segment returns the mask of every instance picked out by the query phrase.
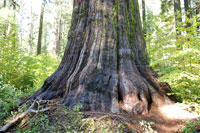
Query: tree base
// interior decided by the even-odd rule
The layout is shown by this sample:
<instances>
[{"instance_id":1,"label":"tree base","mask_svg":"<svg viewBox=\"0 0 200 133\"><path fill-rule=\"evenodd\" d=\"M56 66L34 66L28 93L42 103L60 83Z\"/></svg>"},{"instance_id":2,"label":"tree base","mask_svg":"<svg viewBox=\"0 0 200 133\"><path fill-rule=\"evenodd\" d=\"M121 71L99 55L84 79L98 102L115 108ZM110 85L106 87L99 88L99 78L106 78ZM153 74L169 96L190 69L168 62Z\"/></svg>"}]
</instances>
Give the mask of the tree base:
<instances>
[{"instance_id":1,"label":"tree base","mask_svg":"<svg viewBox=\"0 0 200 133\"><path fill-rule=\"evenodd\" d=\"M46 81L43 87L34 94L31 98L36 98L46 100L57 98L62 99L62 103L72 109L78 104L82 105L81 110L88 111L99 111L117 113L121 113L125 112L131 114L147 114L150 109L152 104L159 106L172 103L169 99L165 94L169 89L165 89L170 86L165 86L164 83L159 83L160 87L164 91L158 91L151 86L145 79L140 80L144 82L140 82L137 88L129 81L122 78L118 80L122 81L117 83L119 84L116 84L115 76L108 77L106 76L93 74L92 78L85 80L83 80L87 82L80 84L76 85L72 84L71 85L70 89L62 89L56 90L52 89L53 82L47 82L51 80L51 77ZM142 86L147 82L146 86Z\"/></svg>"}]
</instances>

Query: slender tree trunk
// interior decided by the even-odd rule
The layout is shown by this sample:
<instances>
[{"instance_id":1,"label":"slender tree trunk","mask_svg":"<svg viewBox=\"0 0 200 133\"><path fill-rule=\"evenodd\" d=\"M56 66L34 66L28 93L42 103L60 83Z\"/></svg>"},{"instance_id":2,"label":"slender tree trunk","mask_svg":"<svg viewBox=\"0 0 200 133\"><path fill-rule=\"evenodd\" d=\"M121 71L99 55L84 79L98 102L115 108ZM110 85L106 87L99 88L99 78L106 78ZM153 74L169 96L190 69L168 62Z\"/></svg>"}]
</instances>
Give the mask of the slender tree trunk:
<instances>
[{"instance_id":1,"label":"slender tree trunk","mask_svg":"<svg viewBox=\"0 0 200 133\"><path fill-rule=\"evenodd\" d=\"M143 19L143 32L145 38L146 36L146 32L147 34L146 27L146 9L145 5L146 7L145 0L142 0L142 11L143 17L142 15Z\"/></svg>"},{"instance_id":2,"label":"slender tree trunk","mask_svg":"<svg viewBox=\"0 0 200 133\"><path fill-rule=\"evenodd\" d=\"M174 8L175 22L176 33L177 35L181 35L181 31L178 30L179 26L179 25L182 21L182 17L181 6L181 1L179 0L174 0Z\"/></svg>"},{"instance_id":3,"label":"slender tree trunk","mask_svg":"<svg viewBox=\"0 0 200 133\"><path fill-rule=\"evenodd\" d=\"M190 19L191 17L191 13L190 2L192 1L188 0L184 0L185 14L186 18ZM187 24L186 28L191 26L191 23L189 22L187 22ZM188 32L188 30L185 31Z\"/></svg>"},{"instance_id":4,"label":"slender tree trunk","mask_svg":"<svg viewBox=\"0 0 200 133\"><path fill-rule=\"evenodd\" d=\"M30 52L33 52L33 27L34 29L33 21L33 17L32 4L32 0L31 1L31 13L30 17L31 17L30 23L29 36L29 40L28 40L30 48Z\"/></svg>"},{"instance_id":5,"label":"slender tree trunk","mask_svg":"<svg viewBox=\"0 0 200 133\"><path fill-rule=\"evenodd\" d=\"M57 56L57 47L58 33L58 24L57 19L59 18L55 17L55 23L54 21L55 25L54 36L55 37L54 42L54 55Z\"/></svg>"},{"instance_id":6,"label":"slender tree trunk","mask_svg":"<svg viewBox=\"0 0 200 133\"><path fill-rule=\"evenodd\" d=\"M189 4L190 6L190 0L184 0L184 4L186 16L188 18L190 18L190 12L189 14L190 10Z\"/></svg>"},{"instance_id":7,"label":"slender tree trunk","mask_svg":"<svg viewBox=\"0 0 200 133\"><path fill-rule=\"evenodd\" d=\"M196 7L196 16L200 14L200 1L196 1L195 3L196 5L195 9ZM198 21L199 25L197 27L197 32L200 33L200 29L199 31L200 27L199 24L200 26L200 17L197 17L196 20L197 23Z\"/></svg>"},{"instance_id":8,"label":"slender tree trunk","mask_svg":"<svg viewBox=\"0 0 200 133\"><path fill-rule=\"evenodd\" d=\"M5 21L4 24L6 26L2 27L4 28L3 31L4 39L6 39L7 35L7 23ZM5 9L6 5L6 0L4 0L4 6L3 6Z\"/></svg>"},{"instance_id":9,"label":"slender tree trunk","mask_svg":"<svg viewBox=\"0 0 200 133\"><path fill-rule=\"evenodd\" d=\"M147 114L152 104L159 105L170 103L170 101L161 90L159 82L156 80L148 66L147 59L147 55L144 38L143 38L138 6L138 0L80 0L74 4L72 23L69 34L69 38L63 58L59 67L45 82L41 89L36 92L31 98L50 99L57 98L61 98L63 104L72 108L78 104L82 104L83 106L82 110L93 110L115 112L122 112L124 111L133 114Z\"/></svg>"},{"instance_id":10,"label":"slender tree trunk","mask_svg":"<svg viewBox=\"0 0 200 133\"><path fill-rule=\"evenodd\" d=\"M4 0L4 6L3 6L5 9L6 5L6 0Z\"/></svg>"},{"instance_id":11,"label":"slender tree trunk","mask_svg":"<svg viewBox=\"0 0 200 133\"><path fill-rule=\"evenodd\" d=\"M54 48L54 52L57 57L61 56L60 55L61 43L63 31L63 21L62 23L63 19L62 21L62 15L60 15L59 20L60 21L55 20L55 37ZM57 17L56 19L58 19Z\"/></svg>"},{"instance_id":12,"label":"slender tree trunk","mask_svg":"<svg viewBox=\"0 0 200 133\"><path fill-rule=\"evenodd\" d=\"M13 8L13 10L16 10L16 1L15 0L11 0L11 5Z\"/></svg>"},{"instance_id":13,"label":"slender tree trunk","mask_svg":"<svg viewBox=\"0 0 200 133\"><path fill-rule=\"evenodd\" d=\"M48 45L48 39L49 37L48 32L48 28L46 27L42 30L44 30L44 34L43 37L44 35L43 40L43 45L42 49L44 53L47 53Z\"/></svg>"},{"instance_id":14,"label":"slender tree trunk","mask_svg":"<svg viewBox=\"0 0 200 133\"><path fill-rule=\"evenodd\" d=\"M56 51L58 58L60 55L60 50L62 37L62 33L63 29L62 31L63 28L62 15L61 15L59 23L59 30L58 39L56 47L57 47L56 50L58 51Z\"/></svg>"},{"instance_id":15,"label":"slender tree trunk","mask_svg":"<svg viewBox=\"0 0 200 133\"><path fill-rule=\"evenodd\" d=\"M20 43L23 47L23 32L21 30L20 35ZM20 25L22 25L23 21L23 19L20 20ZM23 18L23 9L22 11L21 18Z\"/></svg>"},{"instance_id":16,"label":"slender tree trunk","mask_svg":"<svg viewBox=\"0 0 200 133\"><path fill-rule=\"evenodd\" d=\"M40 19L39 31L38 36L37 52L37 55L41 54L42 42L43 27L43 23L44 11L44 0L42 0L41 10Z\"/></svg>"}]
</instances>

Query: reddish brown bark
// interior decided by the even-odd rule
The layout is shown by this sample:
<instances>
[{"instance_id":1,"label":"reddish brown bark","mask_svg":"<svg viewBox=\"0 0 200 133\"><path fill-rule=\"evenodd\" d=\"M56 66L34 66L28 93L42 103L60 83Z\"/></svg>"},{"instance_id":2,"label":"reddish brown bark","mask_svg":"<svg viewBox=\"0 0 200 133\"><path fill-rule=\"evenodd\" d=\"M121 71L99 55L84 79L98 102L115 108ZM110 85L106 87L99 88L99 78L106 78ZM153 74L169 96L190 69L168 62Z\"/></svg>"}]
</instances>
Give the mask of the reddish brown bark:
<instances>
[{"instance_id":1,"label":"reddish brown bark","mask_svg":"<svg viewBox=\"0 0 200 133\"><path fill-rule=\"evenodd\" d=\"M143 114L147 113L152 103L159 105L164 103L171 102L168 99L160 89L159 82L156 80L148 66L145 44L141 29L141 25L137 0L83 0L79 3L81 4L75 3L74 7L72 23L71 29L69 33L69 38L63 58L59 67L45 82L42 88L33 95L32 98L50 99L55 98L63 98L63 104L68 106L71 108L78 104L83 104L83 110L93 110L115 112L121 112L123 111L134 114Z\"/></svg>"}]
</instances>

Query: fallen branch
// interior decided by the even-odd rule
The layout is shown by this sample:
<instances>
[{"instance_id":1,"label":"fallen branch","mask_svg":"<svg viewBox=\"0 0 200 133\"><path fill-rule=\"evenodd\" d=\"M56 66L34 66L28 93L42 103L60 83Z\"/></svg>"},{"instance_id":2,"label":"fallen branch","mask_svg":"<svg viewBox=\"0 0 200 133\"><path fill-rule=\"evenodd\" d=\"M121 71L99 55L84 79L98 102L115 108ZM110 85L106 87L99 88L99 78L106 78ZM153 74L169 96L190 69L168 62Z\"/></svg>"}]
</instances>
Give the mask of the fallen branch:
<instances>
[{"instance_id":1,"label":"fallen branch","mask_svg":"<svg viewBox=\"0 0 200 133\"><path fill-rule=\"evenodd\" d=\"M23 119L27 114L31 113L35 113L44 112L49 110L53 108L51 108L47 107L49 108L45 108L41 110L40 111L38 107L38 110L34 110L33 107L34 109L35 104L37 101L38 100L34 100L34 101L28 109L17 117L5 125L1 128L0 133L3 132L5 132L12 126L21 119Z\"/></svg>"}]
</instances>

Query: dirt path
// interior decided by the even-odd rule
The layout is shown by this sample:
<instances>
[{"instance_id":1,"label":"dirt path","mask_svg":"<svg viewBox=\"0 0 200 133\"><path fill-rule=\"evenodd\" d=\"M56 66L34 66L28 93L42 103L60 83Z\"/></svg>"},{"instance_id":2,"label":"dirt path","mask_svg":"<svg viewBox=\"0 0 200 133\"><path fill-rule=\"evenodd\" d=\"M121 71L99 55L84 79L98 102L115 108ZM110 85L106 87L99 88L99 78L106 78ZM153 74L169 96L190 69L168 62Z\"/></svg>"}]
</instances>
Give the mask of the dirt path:
<instances>
[{"instance_id":1,"label":"dirt path","mask_svg":"<svg viewBox=\"0 0 200 133\"><path fill-rule=\"evenodd\" d=\"M183 127L185 126L185 122L189 120L195 120L198 116L197 114L186 111L176 105L168 105L170 106L158 107L152 107L150 111L147 115L143 115L133 116L128 115L124 116L125 118L133 120L138 121L138 123L137 126L135 125L132 127L137 127L138 132L145 132L140 129L141 128L142 128L139 122L143 120L147 122L153 122L152 126L151 126L153 130L157 131L159 133L173 133L180 132ZM131 125L128 126L131 127Z\"/></svg>"}]
</instances>

